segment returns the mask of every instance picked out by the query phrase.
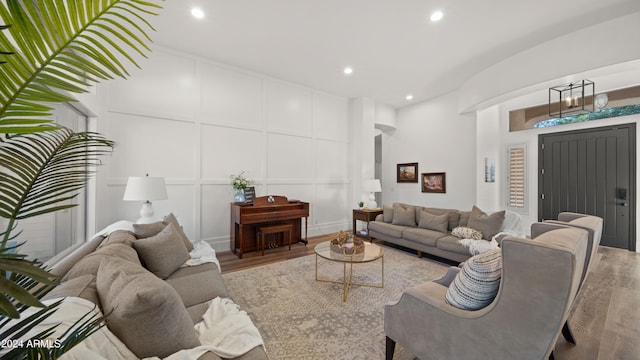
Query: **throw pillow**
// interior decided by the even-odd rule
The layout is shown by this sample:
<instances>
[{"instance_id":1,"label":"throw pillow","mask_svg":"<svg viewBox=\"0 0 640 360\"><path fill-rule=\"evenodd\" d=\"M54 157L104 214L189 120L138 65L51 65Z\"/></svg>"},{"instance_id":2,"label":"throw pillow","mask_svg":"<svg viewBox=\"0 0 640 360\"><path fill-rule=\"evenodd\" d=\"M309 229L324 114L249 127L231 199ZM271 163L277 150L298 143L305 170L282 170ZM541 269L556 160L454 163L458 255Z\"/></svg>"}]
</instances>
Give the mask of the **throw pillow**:
<instances>
[{"instance_id":1,"label":"throw pillow","mask_svg":"<svg viewBox=\"0 0 640 360\"><path fill-rule=\"evenodd\" d=\"M397 203L393 205L393 217L392 224L397 225L412 226L416 227L415 216L415 208L412 206Z\"/></svg>"},{"instance_id":2,"label":"throw pillow","mask_svg":"<svg viewBox=\"0 0 640 360\"><path fill-rule=\"evenodd\" d=\"M481 232L475 229L467 227L459 226L452 230L452 235L462 239L468 239L481 240L483 236Z\"/></svg>"},{"instance_id":3,"label":"throw pillow","mask_svg":"<svg viewBox=\"0 0 640 360\"><path fill-rule=\"evenodd\" d=\"M449 221L449 217L448 213L437 215L431 213L421 209L420 216L419 227L436 231L446 234Z\"/></svg>"},{"instance_id":4,"label":"throw pillow","mask_svg":"<svg viewBox=\"0 0 640 360\"><path fill-rule=\"evenodd\" d=\"M393 207L389 205L383 205L383 218L384 222L388 223L392 223L393 217Z\"/></svg>"},{"instance_id":5,"label":"throw pillow","mask_svg":"<svg viewBox=\"0 0 640 360\"><path fill-rule=\"evenodd\" d=\"M460 226L467 227L468 225L469 218L471 214L471 212L470 211L460 212L460 217L458 226Z\"/></svg>"},{"instance_id":6,"label":"throw pillow","mask_svg":"<svg viewBox=\"0 0 640 360\"><path fill-rule=\"evenodd\" d=\"M194 249L193 245L189 239L184 232L176 217L171 213L165 217L163 221L156 222L147 224L133 224L135 236L139 239L150 237L156 235L164 229L165 227L171 223L175 224L177 231L177 233L185 244L185 246L189 252Z\"/></svg>"},{"instance_id":7,"label":"throw pillow","mask_svg":"<svg viewBox=\"0 0 640 360\"><path fill-rule=\"evenodd\" d=\"M445 296L445 301L452 306L465 310L479 310L490 304L498 293L501 278L502 266L501 249L494 249L472 257L463 264L461 269L450 285Z\"/></svg>"},{"instance_id":8,"label":"throw pillow","mask_svg":"<svg viewBox=\"0 0 640 360\"><path fill-rule=\"evenodd\" d=\"M147 269L160 278L165 279L174 272L188 260L190 256L182 240L178 235L174 224L170 222L161 232L154 236L137 240L133 243L133 247L138 253L144 264Z\"/></svg>"},{"instance_id":9,"label":"throw pillow","mask_svg":"<svg viewBox=\"0 0 640 360\"><path fill-rule=\"evenodd\" d=\"M173 223L176 227L177 233L184 243L186 247L189 252L193 250L194 248L193 244L192 243L186 235L183 230L183 228L179 223L177 219L174 215L173 213L169 213L164 219L164 222L168 224L169 223Z\"/></svg>"},{"instance_id":10,"label":"throw pillow","mask_svg":"<svg viewBox=\"0 0 640 360\"><path fill-rule=\"evenodd\" d=\"M106 318L107 327L139 358L154 357L164 358L182 349L189 349L200 345L193 323L176 291L168 284L140 266L118 259L103 261L100 265L97 278L97 285L98 293Z\"/></svg>"},{"instance_id":11,"label":"throw pillow","mask_svg":"<svg viewBox=\"0 0 640 360\"><path fill-rule=\"evenodd\" d=\"M448 214L448 230L451 230L460 225L459 223L460 219L460 213L456 210L451 209L433 208L421 208L424 210L432 214L439 215Z\"/></svg>"},{"instance_id":12,"label":"throw pillow","mask_svg":"<svg viewBox=\"0 0 640 360\"><path fill-rule=\"evenodd\" d=\"M488 216L486 213L475 206L474 205L467 226L471 228L479 230L482 234L484 239L491 240L501 229L504 221L505 215L505 210L501 211L495 212Z\"/></svg>"}]
</instances>

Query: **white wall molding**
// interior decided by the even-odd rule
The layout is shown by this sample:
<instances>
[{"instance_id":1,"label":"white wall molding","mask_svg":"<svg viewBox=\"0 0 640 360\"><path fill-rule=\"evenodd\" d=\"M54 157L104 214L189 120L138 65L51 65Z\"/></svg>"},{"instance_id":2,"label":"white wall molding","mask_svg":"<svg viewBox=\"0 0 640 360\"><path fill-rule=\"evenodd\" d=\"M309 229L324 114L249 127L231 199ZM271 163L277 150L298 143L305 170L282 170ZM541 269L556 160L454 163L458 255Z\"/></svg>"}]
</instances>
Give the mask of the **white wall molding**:
<instances>
[{"instance_id":1,"label":"white wall molding","mask_svg":"<svg viewBox=\"0 0 640 360\"><path fill-rule=\"evenodd\" d=\"M256 195L276 194L311 203L309 231L316 234L333 229L344 229L350 218L349 194L351 182L348 165L349 130L348 99L175 51L155 46L151 59L145 62L144 70L135 72L130 79L110 81L98 88L105 100L102 110L98 112L101 132L120 144L102 171L97 190L103 193L97 213L99 229L117 220L137 218L139 203L121 201L127 177L147 173L166 178L169 200L153 202L157 214L175 213L189 237L195 241L204 239L215 245L216 250L229 250L229 233L230 203L233 199L230 175L245 170L248 177L255 180ZM167 96L176 96L172 102Z\"/></svg>"}]
</instances>

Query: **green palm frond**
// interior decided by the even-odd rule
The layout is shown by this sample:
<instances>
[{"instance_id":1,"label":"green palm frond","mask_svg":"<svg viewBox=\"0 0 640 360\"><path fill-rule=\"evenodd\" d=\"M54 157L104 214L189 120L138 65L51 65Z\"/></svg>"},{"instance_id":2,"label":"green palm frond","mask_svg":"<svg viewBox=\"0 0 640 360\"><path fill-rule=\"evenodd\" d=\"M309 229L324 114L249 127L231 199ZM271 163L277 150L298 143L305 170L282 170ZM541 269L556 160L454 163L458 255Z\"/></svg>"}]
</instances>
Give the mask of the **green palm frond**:
<instances>
[{"instance_id":1,"label":"green palm frond","mask_svg":"<svg viewBox=\"0 0 640 360\"><path fill-rule=\"evenodd\" d=\"M5 51L0 48L0 65L6 63L5 59L4 61L2 57L3 56L10 55L14 54L13 53L9 51ZM10 25L0 25L0 31L5 30L11 27Z\"/></svg>"},{"instance_id":2,"label":"green palm frond","mask_svg":"<svg viewBox=\"0 0 640 360\"><path fill-rule=\"evenodd\" d=\"M74 101L69 94L86 92L88 85L117 76L124 77L128 75L121 59L138 66L130 53L134 52L144 56L150 50L147 44L151 40L146 32L154 29L144 16L156 15L155 11L162 7L156 3L163 0L28 0L6 0L6 5L0 1L0 20L12 27L0 32L0 49L15 53L0 59L7 62L0 67L0 133L27 133L50 130L57 128L50 120L51 108L44 103Z\"/></svg>"},{"instance_id":3,"label":"green palm frond","mask_svg":"<svg viewBox=\"0 0 640 360\"><path fill-rule=\"evenodd\" d=\"M25 341L25 337L33 342L33 340L53 341L52 336L58 325L44 326L40 324L52 315L58 308L62 304L62 299L52 304L18 320L3 319L0 323L0 338L8 340L23 340L23 347L15 347L5 353L2 353L2 359L14 359L18 360L27 359L56 359L104 326L104 317L94 312L90 312L82 316L76 321L63 333L56 338L57 342L50 347L34 346L28 347L29 343ZM39 325L42 330L34 334L32 330Z\"/></svg>"},{"instance_id":4,"label":"green palm frond","mask_svg":"<svg viewBox=\"0 0 640 360\"><path fill-rule=\"evenodd\" d=\"M0 217L15 221L76 206L61 203L77 197L77 191L84 186L89 176L94 172L93 167L101 164L99 156L112 152L114 143L99 134L89 132L75 133L68 129L64 128L58 130L15 136L0 143L0 188L4 189L0 196Z\"/></svg>"},{"instance_id":5,"label":"green palm frond","mask_svg":"<svg viewBox=\"0 0 640 360\"><path fill-rule=\"evenodd\" d=\"M0 188L4 189L0 195L0 216L9 220L6 230L2 232L3 237L0 243L0 294L0 314L14 318L19 315L16 303L31 306L42 306L30 286L37 283L54 284L52 277L39 263L26 260L23 255L11 253L12 247L8 245L8 240L12 238L11 231L15 226L16 221L76 206L65 202L76 197L78 191L83 187L96 166L100 164L100 156L111 152L115 143L96 133L75 133L68 129L62 128L58 130L15 136L0 142ZM15 276L26 276L34 283L16 281ZM11 277L7 278L7 273L11 273Z\"/></svg>"}]
</instances>

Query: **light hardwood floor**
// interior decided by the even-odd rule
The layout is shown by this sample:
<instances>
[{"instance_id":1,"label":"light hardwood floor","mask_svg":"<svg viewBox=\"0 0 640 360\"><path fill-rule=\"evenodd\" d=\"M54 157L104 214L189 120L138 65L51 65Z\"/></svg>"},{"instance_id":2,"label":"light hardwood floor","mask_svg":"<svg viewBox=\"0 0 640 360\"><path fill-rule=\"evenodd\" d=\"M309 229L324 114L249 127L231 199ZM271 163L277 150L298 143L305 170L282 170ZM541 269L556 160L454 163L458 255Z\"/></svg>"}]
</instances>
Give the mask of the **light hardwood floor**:
<instances>
[{"instance_id":1,"label":"light hardwood floor","mask_svg":"<svg viewBox=\"0 0 640 360\"><path fill-rule=\"evenodd\" d=\"M640 254L614 248L600 247L591 270L577 299L569 321L578 345L569 344L560 336L553 354L556 360L640 360ZM309 238L309 246L301 243L292 245L292 250L288 251L286 247L266 250L264 257L255 252L245 254L243 259L238 259L232 252L219 252L218 255L223 273L246 269L313 254L314 245L335 238L335 233L321 236Z\"/></svg>"}]
</instances>

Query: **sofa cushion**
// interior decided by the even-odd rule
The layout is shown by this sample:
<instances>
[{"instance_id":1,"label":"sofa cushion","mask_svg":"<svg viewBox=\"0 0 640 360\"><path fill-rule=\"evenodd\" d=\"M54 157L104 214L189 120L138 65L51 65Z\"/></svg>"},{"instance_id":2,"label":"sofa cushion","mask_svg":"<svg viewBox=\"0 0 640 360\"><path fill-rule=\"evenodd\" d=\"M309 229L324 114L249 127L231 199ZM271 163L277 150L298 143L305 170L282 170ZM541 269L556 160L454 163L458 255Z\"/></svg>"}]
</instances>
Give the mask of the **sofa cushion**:
<instances>
[{"instance_id":1,"label":"sofa cushion","mask_svg":"<svg viewBox=\"0 0 640 360\"><path fill-rule=\"evenodd\" d=\"M436 246L437 239L448 235L445 233L428 229L420 228L406 228L402 233L402 237L403 239L421 244L425 244L431 246Z\"/></svg>"},{"instance_id":2,"label":"sofa cushion","mask_svg":"<svg viewBox=\"0 0 640 360\"><path fill-rule=\"evenodd\" d=\"M182 240L177 234L176 224L170 223L160 232L154 236L138 240L133 243L133 246L140 256L146 268L160 278L165 279L186 262L190 256Z\"/></svg>"},{"instance_id":3,"label":"sofa cushion","mask_svg":"<svg viewBox=\"0 0 640 360\"><path fill-rule=\"evenodd\" d=\"M459 243L460 238L450 235L446 235L446 236L439 238L436 243L436 247L442 250L448 251L452 252L466 255L470 255L468 248L463 246Z\"/></svg>"},{"instance_id":4,"label":"sofa cushion","mask_svg":"<svg viewBox=\"0 0 640 360\"><path fill-rule=\"evenodd\" d=\"M502 264L501 249L495 249L472 257L463 264L461 270L450 285L445 296L445 301L451 305L464 310L478 310L485 307L492 302L498 292L501 278L502 268Z\"/></svg>"},{"instance_id":5,"label":"sofa cushion","mask_svg":"<svg viewBox=\"0 0 640 360\"><path fill-rule=\"evenodd\" d=\"M185 308L181 299L172 287L142 267L123 260L116 258L103 261L100 265L97 278L97 285L99 297L104 309L108 328L133 352L140 358L156 356L162 358L166 357L180 350L196 347L200 344L191 319Z\"/></svg>"},{"instance_id":6,"label":"sofa cushion","mask_svg":"<svg viewBox=\"0 0 640 360\"><path fill-rule=\"evenodd\" d=\"M393 206L393 217L392 224L395 225L411 226L416 227L415 215L415 208L412 206L403 204L395 203Z\"/></svg>"},{"instance_id":7,"label":"sofa cushion","mask_svg":"<svg viewBox=\"0 0 640 360\"><path fill-rule=\"evenodd\" d=\"M405 226L395 225L384 222L374 221L369 223L368 227L370 232L375 232L391 237L400 238L402 237L402 233L406 228Z\"/></svg>"},{"instance_id":8,"label":"sofa cushion","mask_svg":"<svg viewBox=\"0 0 640 360\"><path fill-rule=\"evenodd\" d=\"M495 212L488 216L486 213L475 206L473 206L472 212L467 226L471 228L475 229L481 232L484 239L491 240L501 229L504 221L505 215L505 210L501 211Z\"/></svg>"},{"instance_id":9,"label":"sofa cushion","mask_svg":"<svg viewBox=\"0 0 640 360\"><path fill-rule=\"evenodd\" d=\"M420 219L417 227L437 231L443 233L447 233L447 231L449 220L449 216L448 211L440 215L433 214L423 209L420 212Z\"/></svg>"},{"instance_id":10,"label":"sofa cushion","mask_svg":"<svg viewBox=\"0 0 640 360\"><path fill-rule=\"evenodd\" d=\"M133 263L137 265L141 264L136 251L129 245L115 243L98 249L80 259L64 276L61 281L64 282L76 277L84 275L96 275L100 264L104 257L119 258Z\"/></svg>"},{"instance_id":11,"label":"sofa cushion","mask_svg":"<svg viewBox=\"0 0 640 360\"><path fill-rule=\"evenodd\" d=\"M393 217L393 206L387 205L383 205L383 216L384 222L388 223L392 223Z\"/></svg>"},{"instance_id":12,"label":"sofa cushion","mask_svg":"<svg viewBox=\"0 0 640 360\"><path fill-rule=\"evenodd\" d=\"M200 265L181 267L173 273L166 279L167 283L174 288L187 308L197 304L206 302L216 297L227 297L229 296L225 285L216 265L212 263L205 263Z\"/></svg>"},{"instance_id":13,"label":"sofa cushion","mask_svg":"<svg viewBox=\"0 0 640 360\"><path fill-rule=\"evenodd\" d=\"M483 236L481 232L475 229L467 227L457 226L459 227L454 228L451 234L461 239L468 239L481 240Z\"/></svg>"},{"instance_id":14,"label":"sofa cushion","mask_svg":"<svg viewBox=\"0 0 640 360\"><path fill-rule=\"evenodd\" d=\"M187 307L186 310L192 321L194 325L202 321L203 321L203 316L209 308L210 304L209 302L203 302L205 303L200 303ZM197 360L201 360L200 358Z\"/></svg>"},{"instance_id":15,"label":"sofa cushion","mask_svg":"<svg viewBox=\"0 0 640 360\"><path fill-rule=\"evenodd\" d=\"M101 305L98 297L96 283L96 275L90 274L85 274L60 283L47 294L43 298L43 300L67 297L79 297L87 300L99 306Z\"/></svg>"},{"instance_id":16,"label":"sofa cushion","mask_svg":"<svg viewBox=\"0 0 640 360\"><path fill-rule=\"evenodd\" d=\"M139 239L144 238L150 237L156 235L161 231L168 225L172 223L176 226L176 233L184 243L185 246L189 252L194 249L193 245L184 232L181 225L179 223L173 213L171 213L165 217L163 221L156 222L147 224L133 224L135 236Z\"/></svg>"}]
</instances>

